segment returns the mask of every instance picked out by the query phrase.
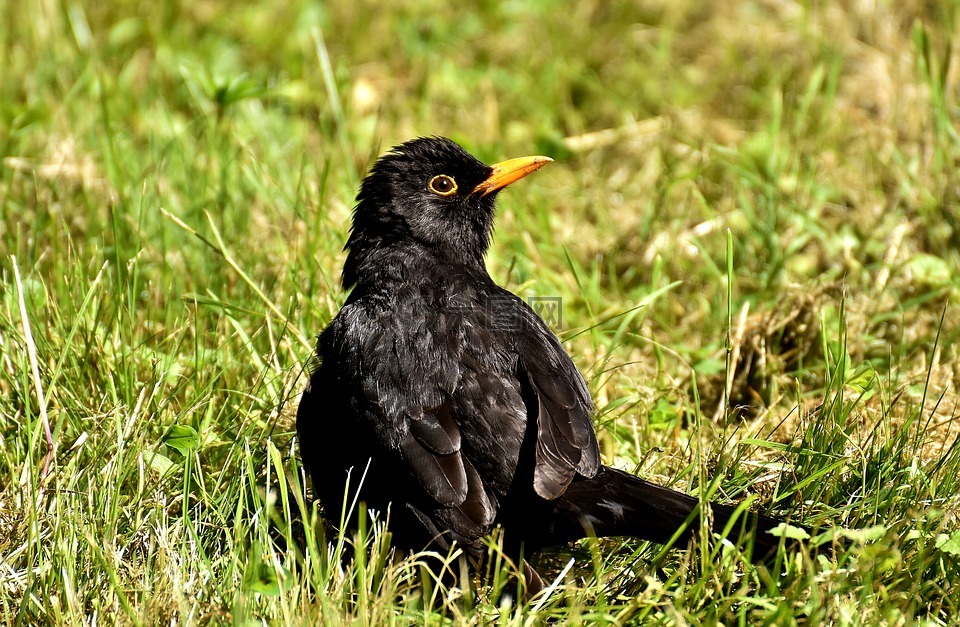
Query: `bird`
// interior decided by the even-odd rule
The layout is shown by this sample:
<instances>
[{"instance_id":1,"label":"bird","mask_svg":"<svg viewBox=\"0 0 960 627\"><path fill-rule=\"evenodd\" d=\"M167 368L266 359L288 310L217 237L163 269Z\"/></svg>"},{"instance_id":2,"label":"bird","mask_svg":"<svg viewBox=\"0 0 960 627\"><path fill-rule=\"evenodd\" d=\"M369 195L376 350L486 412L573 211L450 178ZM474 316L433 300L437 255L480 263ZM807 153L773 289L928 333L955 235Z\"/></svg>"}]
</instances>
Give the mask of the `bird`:
<instances>
[{"instance_id":1,"label":"bird","mask_svg":"<svg viewBox=\"0 0 960 627\"><path fill-rule=\"evenodd\" d=\"M781 539L772 532L784 521L724 504L710 503L603 464L593 421L593 404L586 381L555 334L524 300L494 282L484 264L492 236L497 193L553 161L545 156L520 157L487 166L450 139L434 136L414 139L393 147L376 161L360 185L346 247L341 283L349 293L341 309L317 338L315 365L296 412L300 456L328 518L341 534L357 526L357 510L366 509L388 514L392 546L402 550L447 552L458 546L474 565L484 556L484 539L499 527L505 552L520 563L527 590L538 591L544 582L527 558L546 548L593 536L629 536L660 543L684 543L697 533L701 514L718 534L727 526L735 539L749 536L755 556L774 554ZM354 502L353 516L341 515Z\"/></svg>"}]
</instances>

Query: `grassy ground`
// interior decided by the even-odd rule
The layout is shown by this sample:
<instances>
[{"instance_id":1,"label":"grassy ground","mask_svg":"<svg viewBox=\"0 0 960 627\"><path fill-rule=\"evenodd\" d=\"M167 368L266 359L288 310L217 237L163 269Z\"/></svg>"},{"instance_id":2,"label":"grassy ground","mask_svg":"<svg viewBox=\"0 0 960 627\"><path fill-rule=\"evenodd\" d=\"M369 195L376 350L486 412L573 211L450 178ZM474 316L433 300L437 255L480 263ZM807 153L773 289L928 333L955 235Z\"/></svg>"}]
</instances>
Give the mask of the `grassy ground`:
<instances>
[{"instance_id":1,"label":"grassy ground","mask_svg":"<svg viewBox=\"0 0 960 627\"><path fill-rule=\"evenodd\" d=\"M0 0L0 620L19 624L530 623L555 620L625 623L950 623L960 610L960 449L958 442L960 231L958 13L953 3L919 2L486 2L469 11L445 2L73 2ZM415 559L390 560L376 534L356 562L340 565L341 544L318 537L317 512L304 504L292 420L313 340L345 297L337 281L353 196L366 166L388 145L422 134L450 135L487 161L533 153L550 154L557 162L504 194L489 268L495 279L521 294L563 298L562 338L592 387L605 462L714 498L740 500L823 527L845 526L835 558L787 555L779 568L755 568L718 541L670 552L634 540L587 543L545 556L545 569L558 582L548 595L506 606L488 585L461 592L432 585ZM46 469L48 424L56 452Z\"/></svg>"}]
</instances>

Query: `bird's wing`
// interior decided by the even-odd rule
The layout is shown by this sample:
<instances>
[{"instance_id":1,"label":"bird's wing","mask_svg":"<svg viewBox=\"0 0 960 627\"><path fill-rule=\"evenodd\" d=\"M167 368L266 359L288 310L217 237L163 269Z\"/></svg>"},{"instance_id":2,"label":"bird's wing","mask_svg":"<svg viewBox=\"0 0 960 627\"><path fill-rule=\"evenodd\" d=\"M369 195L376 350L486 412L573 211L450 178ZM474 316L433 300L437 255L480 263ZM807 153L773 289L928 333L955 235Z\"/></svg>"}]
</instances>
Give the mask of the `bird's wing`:
<instances>
[{"instance_id":1,"label":"bird's wing","mask_svg":"<svg viewBox=\"0 0 960 627\"><path fill-rule=\"evenodd\" d=\"M371 434L374 441L346 443L368 449L370 455L399 476L384 478L392 483L403 484L402 476L412 477L441 509L448 509L443 518L463 535L478 535L487 532L496 514L496 499L464 451L458 411L453 395L459 375L459 364L451 343L442 333L443 321L437 319L437 312L421 306L402 307L397 311L373 313L363 307L345 308L332 326L331 338L322 356L327 371L336 370L340 388L333 393L349 397L347 404L355 409L339 419L359 421L362 433ZM400 493L390 496L390 500L423 502L413 494Z\"/></svg>"},{"instance_id":2,"label":"bird's wing","mask_svg":"<svg viewBox=\"0 0 960 627\"><path fill-rule=\"evenodd\" d=\"M518 335L518 351L520 355L520 370L532 392L526 396L535 400L536 406L530 413L537 416L536 462L534 472L534 488L539 495L547 499L555 499L563 494L577 473L586 477L594 477L600 466L599 448L592 422L592 402L584 379L556 337L539 317L522 302L525 313L525 331Z\"/></svg>"},{"instance_id":3,"label":"bird's wing","mask_svg":"<svg viewBox=\"0 0 960 627\"><path fill-rule=\"evenodd\" d=\"M560 342L543 321L521 298L497 288L494 299L479 311L467 305L425 314L437 316L423 322L424 327L436 331L434 344L415 334L418 344L412 353L422 360L405 376L407 397L432 396L438 383L444 391L442 404L407 410L411 418L408 438L400 447L421 483L436 500L448 505L470 493L467 473L475 468L486 486L502 496L510 489L518 469L522 472L524 442L535 434L532 484L537 494L550 501L562 495L576 475L594 477L600 466L599 448L592 422L592 404L586 383ZM424 383L428 387L424 392L416 387Z\"/></svg>"},{"instance_id":4,"label":"bird's wing","mask_svg":"<svg viewBox=\"0 0 960 627\"><path fill-rule=\"evenodd\" d=\"M408 411L410 428L400 441L401 456L426 492L440 505L457 510L461 516L461 524L476 526L478 533L484 533L496 515L496 504L473 464L462 452L461 433L448 401L432 407L411 407ZM461 534L468 530L458 529Z\"/></svg>"}]
</instances>

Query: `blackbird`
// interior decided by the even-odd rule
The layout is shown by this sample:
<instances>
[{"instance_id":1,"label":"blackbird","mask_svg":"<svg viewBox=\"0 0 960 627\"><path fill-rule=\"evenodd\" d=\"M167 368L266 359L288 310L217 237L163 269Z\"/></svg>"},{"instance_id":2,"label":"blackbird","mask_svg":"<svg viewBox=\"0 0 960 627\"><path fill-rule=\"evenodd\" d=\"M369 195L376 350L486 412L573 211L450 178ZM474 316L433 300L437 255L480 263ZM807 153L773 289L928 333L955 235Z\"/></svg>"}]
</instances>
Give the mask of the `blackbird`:
<instances>
[{"instance_id":1,"label":"blackbird","mask_svg":"<svg viewBox=\"0 0 960 627\"><path fill-rule=\"evenodd\" d=\"M661 543L687 540L700 526L697 518L707 507L698 499L603 465L592 421L592 400L582 376L549 326L521 299L494 283L485 268L484 257L490 243L497 192L552 160L541 156L518 158L487 166L446 137L417 138L394 148L373 165L358 194L342 277L344 289L352 289L342 309L319 337L316 353L319 362L298 407L297 424L301 457L325 510L333 520L353 500L388 515L394 547L448 551L456 542L470 557L481 558L484 536L500 525L506 552L515 558L588 536L630 536ZM775 553L779 537L766 533L782 521L747 512L731 528L735 538L748 531L756 557ZM710 503L712 529L720 533L736 515L734 506ZM522 562L528 585L535 589L542 581L526 561ZM355 526L356 516L341 522Z\"/></svg>"}]
</instances>

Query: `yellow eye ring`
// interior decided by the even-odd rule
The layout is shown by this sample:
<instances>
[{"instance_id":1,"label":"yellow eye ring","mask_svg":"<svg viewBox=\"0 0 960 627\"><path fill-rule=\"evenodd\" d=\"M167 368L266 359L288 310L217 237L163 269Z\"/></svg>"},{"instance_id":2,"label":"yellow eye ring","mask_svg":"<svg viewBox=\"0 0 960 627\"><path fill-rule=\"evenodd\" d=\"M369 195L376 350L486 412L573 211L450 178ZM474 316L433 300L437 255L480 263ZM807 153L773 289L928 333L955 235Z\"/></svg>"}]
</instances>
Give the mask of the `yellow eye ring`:
<instances>
[{"instance_id":1,"label":"yellow eye ring","mask_svg":"<svg viewBox=\"0 0 960 627\"><path fill-rule=\"evenodd\" d=\"M447 175L437 175L432 178L429 183L428 186L431 192L443 197L447 197L456 193L458 188L454 179Z\"/></svg>"}]
</instances>

